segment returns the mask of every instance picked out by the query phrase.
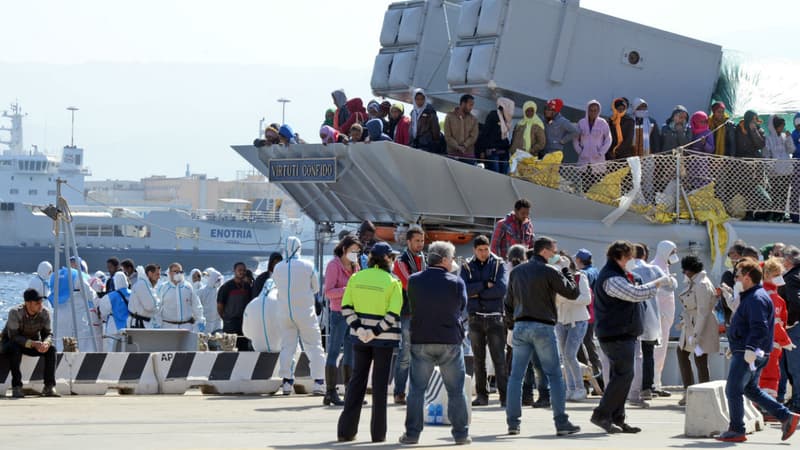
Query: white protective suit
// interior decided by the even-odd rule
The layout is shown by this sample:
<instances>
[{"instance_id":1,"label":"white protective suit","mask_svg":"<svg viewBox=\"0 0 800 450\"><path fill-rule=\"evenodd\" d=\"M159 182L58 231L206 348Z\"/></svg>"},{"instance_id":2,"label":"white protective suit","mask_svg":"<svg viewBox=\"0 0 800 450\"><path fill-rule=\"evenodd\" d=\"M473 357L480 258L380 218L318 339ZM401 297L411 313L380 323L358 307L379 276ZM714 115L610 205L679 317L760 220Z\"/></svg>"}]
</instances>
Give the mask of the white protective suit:
<instances>
[{"instance_id":1,"label":"white protective suit","mask_svg":"<svg viewBox=\"0 0 800 450\"><path fill-rule=\"evenodd\" d=\"M145 329L151 329L156 327L156 316L160 306L160 301L157 291L157 286L153 286L146 274L143 272L138 275L136 283L131 287L131 294L128 307L130 313L143 317L150 318L150 322L142 320ZM129 315L128 322L128 328L136 328L139 320Z\"/></svg>"},{"instance_id":2,"label":"white protective suit","mask_svg":"<svg viewBox=\"0 0 800 450\"><path fill-rule=\"evenodd\" d=\"M206 270L207 274L207 280L205 285L197 291L198 296L202 305L204 315L206 324L206 330L210 333L222 329L222 321L218 313L217 306L217 297L219 288L222 284L223 278L222 274L214 268L210 268Z\"/></svg>"},{"instance_id":3,"label":"white protective suit","mask_svg":"<svg viewBox=\"0 0 800 450\"><path fill-rule=\"evenodd\" d=\"M36 274L30 279L28 286L29 289L35 289L41 296L48 297L50 294L51 289L49 285L49 278L53 271L52 266L48 261L43 261L39 263Z\"/></svg>"},{"instance_id":4,"label":"white protective suit","mask_svg":"<svg viewBox=\"0 0 800 450\"><path fill-rule=\"evenodd\" d=\"M102 324L96 307L97 303L97 296L85 277L80 277L77 270L72 269L73 290L68 300L62 303L57 299L58 295L54 295L55 311L55 340L57 351L63 351L63 343L62 338L67 336L76 337L78 341L78 347L81 352L93 352L100 351L102 347ZM75 303L75 316L77 320L77 327L73 320L71 303ZM82 281L83 289L88 296L88 301L84 301L80 285ZM94 330L90 330L90 324L86 312L88 307ZM67 283L66 277L61 277L60 284ZM59 287L60 292L69 288L65 287ZM94 331L94 339L92 339L92 331ZM51 286L55 282L51 281Z\"/></svg>"},{"instance_id":5,"label":"white protective suit","mask_svg":"<svg viewBox=\"0 0 800 450\"><path fill-rule=\"evenodd\" d=\"M274 287L273 279L268 279L258 297L254 298L245 309L243 317L243 334L250 340L254 350L260 352L281 352L281 330L278 321L280 307L278 297L278 292Z\"/></svg>"},{"instance_id":6,"label":"white protective suit","mask_svg":"<svg viewBox=\"0 0 800 450\"><path fill-rule=\"evenodd\" d=\"M194 291L190 283L186 281L182 277L178 280L171 280L161 285L158 291L158 296L161 300L161 307L159 313L159 322L164 329L184 329L192 331L205 331L205 319L203 315L203 308L197 295Z\"/></svg>"},{"instance_id":7,"label":"white protective suit","mask_svg":"<svg viewBox=\"0 0 800 450\"><path fill-rule=\"evenodd\" d=\"M321 334L315 311L315 295L319 290L319 284L312 262L300 259L301 249L301 240L294 236L287 239L286 258L275 266L273 273L273 280L277 289L278 307L276 322L281 332L280 377L293 380L293 359L297 349L298 336L309 360L312 380L324 379L324 369L325 357L321 339Z\"/></svg>"},{"instance_id":8,"label":"white protective suit","mask_svg":"<svg viewBox=\"0 0 800 450\"><path fill-rule=\"evenodd\" d=\"M106 352L110 352L114 351L119 330L116 325L113 315L113 310L109 295L108 294L97 300L99 313L100 317L103 322L103 332L102 351ZM113 276L113 280L115 288L119 289L120 286L128 286L128 281L125 273L121 271L117 271Z\"/></svg>"},{"instance_id":9,"label":"white protective suit","mask_svg":"<svg viewBox=\"0 0 800 450\"><path fill-rule=\"evenodd\" d=\"M673 285L671 289L665 288L659 288L657 292L656 297L658 303L661 322L662 345L656 347L654 351L655 368L654 369L654 383L657 389L662 389L661 378L667 353L670 331L675 321L675 302L674 291L677 287L677 282L673 279ZM654 259L649 263L658 267L666 274L670 275L670 257L676 250L676 246L672 241L665 240L658 243L656 254Z\"/></svg>"}]
</instances>

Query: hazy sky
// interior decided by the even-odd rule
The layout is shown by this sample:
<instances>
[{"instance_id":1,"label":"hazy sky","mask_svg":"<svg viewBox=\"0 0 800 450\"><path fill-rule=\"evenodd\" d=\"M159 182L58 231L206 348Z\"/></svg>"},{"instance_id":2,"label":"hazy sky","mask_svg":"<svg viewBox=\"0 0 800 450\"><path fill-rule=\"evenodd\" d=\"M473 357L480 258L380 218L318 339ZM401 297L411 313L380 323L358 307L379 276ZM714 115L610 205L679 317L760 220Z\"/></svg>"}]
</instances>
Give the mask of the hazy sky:
<instances>
[{"instance_id":1,"label":"hazy sky","mask_svg":"<svg viewBox=\"0 0 800 450\"><path fill-rule=\"evenodd\" d=\"M249 167L227 146L252 142L261 117L280 122L279 96L290 98L285 118L301 135L314 141L325 110L330 106L330 90L343 87L349 96L371 97L369 82L384 12L390 0L233 0L228 2L160 0L118 1L96 0L44 0L32 1L0 0L3 22L3 43L0 47L0 109L17 98L29 115L25 122L25 143L54 151L69 142L69 114L63 109L71 104L81 108L76 118L76 144L86 148L86 159L95 179L116 178L135 179L153 174L182 175L188 162L192 171L228 179ZM786 0L759 3L740 1L685 1L583 0L581 6L754 54L788 58L794 52L800 1Z\"/></svg>"}]
</instances>

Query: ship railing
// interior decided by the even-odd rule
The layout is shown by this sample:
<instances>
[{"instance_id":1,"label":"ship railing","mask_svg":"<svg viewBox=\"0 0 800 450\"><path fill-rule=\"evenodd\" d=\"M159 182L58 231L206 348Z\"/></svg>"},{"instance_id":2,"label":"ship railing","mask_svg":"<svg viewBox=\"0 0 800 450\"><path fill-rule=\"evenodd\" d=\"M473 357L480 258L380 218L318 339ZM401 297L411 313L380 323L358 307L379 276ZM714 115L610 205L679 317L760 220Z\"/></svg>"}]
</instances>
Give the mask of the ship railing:
<instances>
[{"instance_id":1,"label":"ship railing","mask_svg":"<svg viewBox=\"0 0 800 450\"><path fill-rule=\"evenodd\" d=\"M800 213L800 159L784 159L740 158L713 155L681 149L631 159L613 160L595 164L569 164L561 162L561 151L547 155L541 160L519 151L512 158L512 176L525 179L536 184L583 197L601 203L617 206L626 198L632 198L629 210L642 214L655 222L667 223L677 221L718 222L733 218L748 220L780 221L795 220Z\"/></svg>"},{"instance_id":2,"label":"ship railing","mask_svg":"<svg viewBox=\"0 0 800 450\"><path fill-rule=\"evenodd\" d=\"M223 221L270 223L280 223L284 217L277 211L230 211L208 210L196 210L191 212L192 218L196 220Z\"/></svg>"}]
</instances>

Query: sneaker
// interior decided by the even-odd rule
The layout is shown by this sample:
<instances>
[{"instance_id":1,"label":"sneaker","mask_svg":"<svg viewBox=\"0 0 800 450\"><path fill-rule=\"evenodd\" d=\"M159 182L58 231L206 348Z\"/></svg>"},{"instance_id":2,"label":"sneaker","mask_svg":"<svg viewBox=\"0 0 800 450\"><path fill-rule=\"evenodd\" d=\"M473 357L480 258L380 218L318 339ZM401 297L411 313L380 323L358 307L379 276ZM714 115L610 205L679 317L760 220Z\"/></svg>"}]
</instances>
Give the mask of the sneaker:
<instances>
[{"instance_id":1,"label":"sneaker","mask_svg":"<svg viewBox=\"0 0 800 450\"><path fill-rule=\"evenodd\" d=\"M520 433L520 427L518 426L514 427L510 426L508 429L508 435L519 435Z\"/></svg>"},{"instance_id":2,"label":"sneaker","mask_svg":"<svg viewBox=\"0 0 800 450\"><path fill-rule=\"evenodd\" d=\"M325 381L315 381L312 390L312 395L317 396L324 396L326 393L326 386L324 382Z\"/></svg>"},{"instance_id":3,"label":"sneaker","mask_svg":"<svg viewBox=\"0 0 800 450\"><path fill-rule=\"evenodd\" d=\"M572 391L567 394L566 399L567 401L578 402L579 402L586 399L587 398L587 394L585 390L575 390L577 391Z\"/></svg>"},{"instance_id":4,"label":"sneaker","mask_svg":"<svg viewBox=\"0 0 800 450\"><path fill-rule=\"evenodd\" d=\"M472 439L468 436L464 436L466 437L458 438L454 439L455 444L458 445L467 445L472 443Z\"/></svg>"},{"instance_id":5,"label":"sneaker","mask_svg":"<svg viewBox=\"0 0 800 450\"><path fill-rule=\"evenodd\" d=\"M12 390L12 397L15 398L24 398L25 395L23 390L22 387L13 387Z\"/></svg>"},{"instance_id":6,"label":"sneaker","mask_svg":"<svg viewBox=\"0 0 800 450\"><path fill-rule=\"evenodd\" d=\"M782 441L788 440L794 433L800 421L800 414L792 413L788 419L782 423Z\"/></svg>"},{"instance_id":7,"label":"sneaker","mask_svg":"<svg viewBox=\"0 0 800 450\"><path fill-rule=\"evenodd\" d=\"M621 430L614 425L610 419L603 419L593 416L589 419L591 423L603 429L607 433L612 434L621 432Z\"/></svg>"},{"instance_id":8,"label":"sneaker","mask_svg":"<svg viewBox=\"0 0 800 450\"><path fill-rule=\"evenodd\" d=\"M571 423L571 422L567 421L566 423L562 425L557 427L557 436L565 436L577 433L581 431L580 427Z\"/></svg>"},{"instance_id":9,"label":"sneaker","mask_svg":"<svg viewBox=\"0 0 800 450\"><path fill-rule=\"evenodd\" d=\"M640 398L643 400L652 400L653 398L653 394L651 390L647 389L643 390L642 390L640 394Z\"/></svg>"},{"instance_id":10,"label":"sneaker","mask_svg":"<svg viewBox=\"0 0 800 450\"><path fill-rule=\"evenodd\" d=\"M472 402L472 406L487 406L488 404L488 398L483 397L479 396L474 400Z\"/></svg>"},{"instance_id":11,"label":"sneaker","mask_svg":"<svg viewBox=\"0 0 800 450\"><path fill-rule=\"evenodd\" d=\"M394 404L401 405L405 405L407 404L406 395L407 394L401 393L399 394L394 394Z\"/></svg>"},{"instance_id":12,"label":"sneaker","mask_svg":"<svg viewBox=\"0 0 800 450\"><path fill-rule=\"evenodd\" d=\"M52 397L56 398L61 397L57 392L54 386L45 386L42 392L41 391L41 396L46 397Z\"/></svg>"},{"instance_id":13,"label":"sneaker","mask_svg":"<svg viewBox=\"0 0 800 450\"><path fill-rule=\"evenodd\" d=\"M729 430L722 433L714 439L719 441L726 442L743 442L747 441L747 437L744 433L740 433Z\"/></svg>"},{"instance_id":14,"label":"sneaker","mask_svg":"<svg viewBox=\"0 0 800 450\"><path fill-rule=\"evenodd\" d=\"M651 392L655 395L659 397L671 397L672 394L669 392L662 389L655 389Z\"/></svg>"},{"instance_id":15,"label":"sneaker","mask_svg":"<svg viewBox=\"0 0 800 450\"><path fill-rule=\"evenodd\" d=\"M647 401L640 399L636 399L638 400L631 400L627 401L628 405L637 407L645 409L650 407L650 405Z\"/></svg>"},{"instance_id":16,"label":"sneaker","mask_svg":"<svg viewBox=\"0 0 800 450\"><path fill-rule=\"evenodd\" d=\"M293 390L293 380L284 380L283 384L282 384L281 388L283 395L288 395L292 394Z\"/></svg>"},{"instance_id":17,"label":"sneaker","mask_svg":"<svg viewBox=\"0 0 800 450\"><path fill-rule=\"evenodd\" d=\"M624 422L620 422L618 423L614 423L614 425L620 429L622 433L630 434L634 434L638 433L642 431L640 427L635 427L628 424Z\"/></svg>"},{"instance_id":18,"label":"sneaker","mask_svg":"<svg viewBox=\"0 0 800 450\"><path fill-rule=\"evenodd\" d=\"M418 444L418 438L413 438L409 437L405 432L398 440L400 444L407 445L413 445Z\"/></svg>"}]
</instances>

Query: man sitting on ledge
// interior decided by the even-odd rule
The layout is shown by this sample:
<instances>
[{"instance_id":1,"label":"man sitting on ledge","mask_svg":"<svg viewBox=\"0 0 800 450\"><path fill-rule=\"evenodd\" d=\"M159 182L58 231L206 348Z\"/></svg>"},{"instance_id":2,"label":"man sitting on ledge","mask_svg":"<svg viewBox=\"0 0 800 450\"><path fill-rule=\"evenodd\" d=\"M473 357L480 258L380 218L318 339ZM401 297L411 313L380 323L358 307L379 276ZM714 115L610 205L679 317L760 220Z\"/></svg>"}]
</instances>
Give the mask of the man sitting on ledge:
<instances>
[{"instance_id":1,"label":"man sitting on ledge","mask_svg":"<svg viewBox=\"0 0 800 450\"><path fill-rule=\"evenodd\" d=\"M41 396L52 397L60 397L55 388L56 351L52 342L53 336L49 311L43 308L43 297L34 289L28 289L24 291L24 303L13 308L9 312L5 327L2 332L2 346L3 352L9 359L12 378L12 395L15 399L24 397L20 368L22 355L36 356L44 358L44 388Z\"/></svg>"}]
</instances>

